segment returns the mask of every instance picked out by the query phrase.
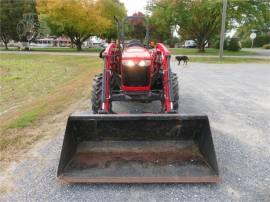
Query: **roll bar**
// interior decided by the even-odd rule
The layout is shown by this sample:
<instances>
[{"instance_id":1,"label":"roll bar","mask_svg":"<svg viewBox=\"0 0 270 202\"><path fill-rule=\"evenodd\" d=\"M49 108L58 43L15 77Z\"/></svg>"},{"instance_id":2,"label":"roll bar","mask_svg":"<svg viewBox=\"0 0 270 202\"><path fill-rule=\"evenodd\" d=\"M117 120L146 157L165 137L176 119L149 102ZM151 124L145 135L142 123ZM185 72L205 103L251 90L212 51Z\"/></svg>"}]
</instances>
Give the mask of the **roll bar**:
<instances>
[{"instance_id":1,"label":"roll bar","mask_svg":"<svg viewBox=\"0 0 270 202\"><path fill-rule=\"evenodd\" d=\"M148 19L144 16L128 16L127 17L126 16L122 22L121 24L120 20L116 17L114 17L115 20L117 24L117 28L118 38L120 42L123 46L123 49L125 46L125 42L124 44L125 38L125 23L130 20L143 19L145 21L146 33L146 47L149 48L149 23Z\"/></svg>"}]
</instances>

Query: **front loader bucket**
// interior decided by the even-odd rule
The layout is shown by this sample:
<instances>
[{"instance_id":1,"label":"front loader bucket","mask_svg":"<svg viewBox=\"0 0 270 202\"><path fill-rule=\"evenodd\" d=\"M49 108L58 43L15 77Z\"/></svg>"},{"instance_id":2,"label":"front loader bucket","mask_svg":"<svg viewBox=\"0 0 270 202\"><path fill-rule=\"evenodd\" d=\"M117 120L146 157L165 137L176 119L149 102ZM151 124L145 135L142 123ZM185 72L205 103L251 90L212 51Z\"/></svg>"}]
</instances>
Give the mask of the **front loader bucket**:
<instances>
[{"instance_id":1,"label":"front loader bucket","mask_svg":"<svg viewBox=\"0 0 270 202\"><path fill-rule=\"evenodd\" d=\"M66 130L57 175L60 180L70 183L197 183L201 182L208 183L215 183L219 181L218 172L218 167L209 124L207 116L181 116L177 114L152 114L112 115L74 114L69 117Z\"/></svg>"}]
</instances>

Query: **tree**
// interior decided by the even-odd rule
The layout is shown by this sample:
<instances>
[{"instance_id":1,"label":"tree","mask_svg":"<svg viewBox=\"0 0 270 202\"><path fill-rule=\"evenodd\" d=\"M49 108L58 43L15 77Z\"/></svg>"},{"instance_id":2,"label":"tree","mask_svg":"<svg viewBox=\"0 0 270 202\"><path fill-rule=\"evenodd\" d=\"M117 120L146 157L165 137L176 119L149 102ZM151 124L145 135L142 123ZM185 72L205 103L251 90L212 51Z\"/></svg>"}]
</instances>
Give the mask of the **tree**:
<instances>
[{"instance_id":1,"label":"tree","mask_svg":"<svg viewBox=\"0 0 270 202\"><path fill-rule=\"evenodd\" d=\"M208 42L218 34L220 30L222 2L222 0L152 0L148 6L148 10L151 14L151 20L154 25L155 35L156 36L162 39L173 37L171 35L171 28L177 25L180 26L179 34L185 39L192 39L196 41L199 49L203 53L206 42ZM229 30L233 28L239 28L239 37L243 33L243 29L250 31L252 27L266 33L269 32L270 24L270 4L269 0L228 0L226 29Z\"/></svg>"},{"instance_id":2,"label":"tree","mask_svg":"<svg viewBox=\"0 0 270 202\"><path fill-rule=\"evenodd\" d=\"M151 36L152 39L154 39L159 42L164 42L164 41L172 38L173 36L172 37L171 27L175 26L175 21L173 15L171 6L172 4L170 0L161 0L159 1L153 1L148 3L147 9L151 15L150 14L149 24Z\"/></svg>"},{"instance_id":3,"label":"tree","mask_svg":"<svg viewBox=\"0 0 270 202\"><path fill-rule=\"evenodd\" d=\"M175 16L178 22L179 20L180 32L181 36L186 39L190 38L194 40L197 44L197 46L200 52L205 52L205 46L209 40L219 32L221 24L221 3L217 1L202 0L200 1L194 1L182 2L186 5L181 5L182 11L178 11Z\"/></svg>"},{"instance_id":4,"label":"tree","mask_svg":"<svg viewBox=\"0 0 270 202\"><path fill-rule=\"evenodd\" d=\"M257 27L260 31L264 31L268 30L269 32L270 24L270 1L268 0L251 0L247 1L237 0L229 0L228 3L228 28L241 28L247 26L250 28L255 27Z\"/></svg>"},{"instance_id":5,"label":"tree","mask_svg":"<svg viewBox=\"0 0 270 202\"><path fill-rule=\"evenodd\" d=\"M107 39L109 43L111 40L112 39L116 39L117 37L117 25L115 21L114 22L114 17L116 17L120 20L124 18L126 15L126 11L125 7L123 3L119 2L119 0L99 0L97 3L98 9L102 10L101 11L101 15L110 21L110 26L101 33L100 34L101 37Z\"/></svg>"},{"instance_id":6,"label":"tree","mask_svg":"<svg viewBox=\"0 0 270 202\"><path fill-rule=\"evenodd\" d=\"M212 37L217 34L220 29L221 15L220 8L221 10L221 4L219 1L203 0L189 1L191 0L177 0L173 1L165 0L159 0L149 9L153 12L152 18L155 18L154 22L155 21L162 26L165 31L164 26L167 26L167 32L172 35L171 27L178 25L180 27L179 32L183 39L193 39L197 44L199 51L204 52L205 46L210 39Z\"/></svg>"},{"instance_id":7,"label":"tree","mask_svg":"<svg viewBox=\"0 0 270 202\"><path fill-rule=\"evenodd\" d=\"M18 23L16 29L17 33L19 37L20 41L25 42L29 42L35 39L39 33L39 26L38 15L35 13L25 13L22 18Z\"/></svg>"},{"instance_id":8,"label":"tree","mask_svg":"<svg viewBox=\"0 0 270 202\"><path fill-rule=\"evenodd\" d=\"M125 35L130 39L137 39L143 41L145 39L146 33L146 23L144 19L143 18L139 18L137 19L129 19L129 21L127 21L127 25L125 27ZM132 14L132 16L137 17L145 17L143 13L139 12Z\"/></svg>"},{"instance_id":9,"label":"tree","mask_svg":"<svg viewBox=\"0 0 270 202\"><path fill-rule=\"evenodd\" d=\"M16 40L16 41L20 40L16 30L18 25L24 14L29 13L36 13L35 4L35 0L30 1L28 0L22 0L18 1L10 0L1 0L0 3L0 36L5 45L5 48L8 49L7 45L10 40Z\"/></svg>"},{"instance_id":10,"label":"tree","mask_svg":"<svg viewBox=\"0 0 270 202\"><path fill-rule=\"evenodd\" d=\"M65 35L69 37L72 43L76 45L78 51L82 50L82 45L84 41L88 39L90 36L99 35L111 26L111 21L106 18L102 16L102 10L97 2L93 0L80 0L82 1L74 0L58 0L52 1L46 0L40 0L38 4L38 10L43 16L46 20L52 32L57 35Z\"/></svg>"},{"instance_id":11,"label":"tree","mask_svg":"<svg viewBox=\"0 0 270 202\"><path fill-rule=\"evenodd\" d=\"M231 11L229 12L232 16L231 15L232 22L237 20L237 24L231 23L233 28L237 28L236 36L241 38L242 44L247 47L251 47L251 41L250 37L251 32L256 32L257 36L254 41L254 46L260 47L265 44L269 43L270 37L270 0L254 0L252 1L238 2L239 5L235 5L235 2L229 2L230 7L229 7Z\"/></svg>"},{"instance_id":12,"label":"tree","mask_svg":"<svg viewBox=\"0 0 270 202\"><path fill-rule=\"evenodd\" d=\"M1 1L0 6L0 36L5 46L5 49L9 49L7 45L10 40L13 33L16 29L16 27L14 24L14 20L12 20L13 15L13 11L14 10L10 9L16 3L10 0L5 0L7 1Z\"/></svg>"}]
</instances>

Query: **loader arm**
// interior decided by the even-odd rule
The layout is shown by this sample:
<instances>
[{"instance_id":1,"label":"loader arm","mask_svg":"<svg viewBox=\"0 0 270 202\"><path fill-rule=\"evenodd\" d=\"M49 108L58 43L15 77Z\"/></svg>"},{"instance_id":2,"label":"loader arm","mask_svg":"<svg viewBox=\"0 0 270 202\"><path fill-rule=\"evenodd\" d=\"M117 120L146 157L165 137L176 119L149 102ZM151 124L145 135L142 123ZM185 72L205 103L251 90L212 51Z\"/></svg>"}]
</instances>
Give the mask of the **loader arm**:
<instances>
[{"instance_id":1,"label":"loader arm","mask_svg":"<svg viewBox=\"0 0 270 202\"><path fill-rule=\"evenodd\" d=\"M171 75L170 62L171 54L169 50L161 43L157 43L156 50L157 53L161 53L162 64L163 70L164 96L164 109L166 113L171 113L173 109L173 105L172 103L173 99L171 89L172 84L171 81Z\"/></svg>"},{"instance_id":2,"label":"loader arm","mask_svg":"<svg viewBox=\"0 0 270 202\"><path fill-rule=\"evenodd\" d=\"M116 43L110 43L108 47L106 49L103 54L104 58L103 76L102 89L102 111L99 113L110 113L110 95L111 91L110 86L110 80L112 71L119 73L120 73L121 57L121 51L117 45Z\"/></svg>"}]
</instances>

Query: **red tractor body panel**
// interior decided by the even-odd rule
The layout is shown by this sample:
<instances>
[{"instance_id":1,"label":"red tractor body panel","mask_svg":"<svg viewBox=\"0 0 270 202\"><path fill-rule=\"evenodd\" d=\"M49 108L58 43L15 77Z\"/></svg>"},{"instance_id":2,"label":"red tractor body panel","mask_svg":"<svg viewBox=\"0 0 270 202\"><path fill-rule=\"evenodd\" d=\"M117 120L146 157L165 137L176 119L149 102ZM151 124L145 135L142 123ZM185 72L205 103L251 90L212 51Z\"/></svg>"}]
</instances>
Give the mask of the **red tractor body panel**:
<instances>
[{"instance_id":1,"label":"red tractor body panel","mask_svg":"<svg viewBox=\"0 0 270 202\"><path fill-rule=\"evenodd\" d=\"M145 48L137 46L133 47L127 48L123 51L122 56L122 60L127 60L132 59L136 60L137 58L137 60L144 59L149 60L151 59L151 55L149 50Z\"/></svg>"},{"instance_id":2,"label":"red tractor body panel","mask_svg":"<svg viewBox=\"0 0 270 202\"><path fill-rule=\"evenodd\" d=\"M151 54L149 50L145 48L137 46L125 48L122 54L122 59L121 72L123 72L122 77L124 78L122 84L121 89L124 91L149 91L151 90L150 85L151 84L150 80L153 70L153 66L151 60L152 55ZM147 61L151 64L147 66L149 67L140 67L139 64L142 61ZM134 64L134 66L128 67L124 65L122 65L127 63L130 62ZM130 80L134 79L132 80L136 79L140 86L135 82L131 83ZM130 82L125 82L125 80L127 80ZM140 81L144 79L144 82ZM146 85L141 85L143 83ZM127 76L130 75L129 77Z\"/></svg>"}]
</instances>

